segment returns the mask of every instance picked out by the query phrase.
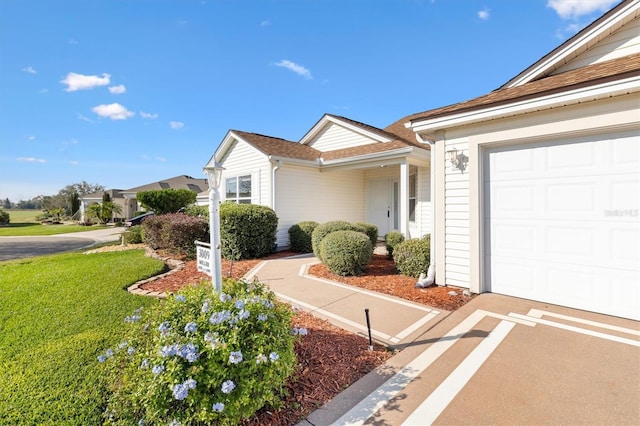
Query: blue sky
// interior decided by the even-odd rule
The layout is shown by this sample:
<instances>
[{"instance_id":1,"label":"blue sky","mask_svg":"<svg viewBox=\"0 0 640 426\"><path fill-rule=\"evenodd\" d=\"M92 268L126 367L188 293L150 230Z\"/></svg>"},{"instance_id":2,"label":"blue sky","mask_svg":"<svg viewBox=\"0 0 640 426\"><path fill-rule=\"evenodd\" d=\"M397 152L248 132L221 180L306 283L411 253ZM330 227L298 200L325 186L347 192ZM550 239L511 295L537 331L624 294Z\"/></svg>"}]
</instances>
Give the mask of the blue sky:
<instances>
[{"instance_id":1,"label":"blue sky","mask_svg":"<svg viewBox=\"0 0 640 426\"><path fill-rule=\"evenodd\" d=\"M619 0L220 0L0 0L0 198L16 202L40 195L54 195L67 185L84 181L111 189L126 189L179 175L203 177L202 169L230 128L298 140L327 112L382 128L407 115L463 101L494 90L615 5Z\"/></svg>"}]
</instances>

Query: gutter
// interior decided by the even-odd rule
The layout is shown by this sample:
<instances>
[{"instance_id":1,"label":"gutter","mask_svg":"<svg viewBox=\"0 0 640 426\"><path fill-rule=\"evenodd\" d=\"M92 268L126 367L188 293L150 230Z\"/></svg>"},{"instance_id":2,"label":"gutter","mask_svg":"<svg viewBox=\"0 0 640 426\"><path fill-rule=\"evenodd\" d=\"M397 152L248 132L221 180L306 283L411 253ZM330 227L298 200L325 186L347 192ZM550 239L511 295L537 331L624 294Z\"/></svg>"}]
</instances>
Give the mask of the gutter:
<instances>
[{"instance_id":1,"label":"gutter","mask_svg":"<svg viewBox=\"0 0 640 426\"><path fill-rule=\"evenodd\" d=\"M436 257L435 218L435 176L434 157L435 141L425 140L417 133L415 133L417 141L422 144L428 144L430 149L430 185L431 209L430 250L430 262L426 276L421 276L416 284L416 287L421 288L429 287L435 283L435 261Z\"/></svg>"},{"instance_id":2,"label":"gutter","mask_svg":"<svg viewBox=\"0 0 640 426\"><path fill-rule=\"evenodd\" d=\"M275 165L272 170L272 208L275 213L276 209L276 172L280 169L282 164L282 160L277 160L275 161Z\"/></svg>"}]
</instances>

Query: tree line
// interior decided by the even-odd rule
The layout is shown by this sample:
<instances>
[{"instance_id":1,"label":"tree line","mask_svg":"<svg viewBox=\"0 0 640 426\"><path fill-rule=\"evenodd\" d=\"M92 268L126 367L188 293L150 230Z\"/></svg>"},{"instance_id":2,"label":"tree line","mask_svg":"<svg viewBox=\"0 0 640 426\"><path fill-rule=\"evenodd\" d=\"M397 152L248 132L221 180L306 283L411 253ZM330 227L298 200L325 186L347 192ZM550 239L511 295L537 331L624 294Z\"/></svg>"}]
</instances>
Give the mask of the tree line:
<instances>
[{"instance_id":1,"label":"tree line","mask_svg":"<svg viewBox=\"0 0 640 426\"><path fill-rule=\"evenodd\" d=\"M1 207L7 210L14 209L27 209L42 210L48 212L56 211L60 212L64 215L71 216L79 210L80 206L80 197L97 192L105 191L105 186L98 184L90 184L83 180L81 183L74 183L66 186L55 195L49 196L40 195L35 197L30 200L21 200L17 203L11 202L8 197L2 201Z\"/></svg>"}]
</instances>

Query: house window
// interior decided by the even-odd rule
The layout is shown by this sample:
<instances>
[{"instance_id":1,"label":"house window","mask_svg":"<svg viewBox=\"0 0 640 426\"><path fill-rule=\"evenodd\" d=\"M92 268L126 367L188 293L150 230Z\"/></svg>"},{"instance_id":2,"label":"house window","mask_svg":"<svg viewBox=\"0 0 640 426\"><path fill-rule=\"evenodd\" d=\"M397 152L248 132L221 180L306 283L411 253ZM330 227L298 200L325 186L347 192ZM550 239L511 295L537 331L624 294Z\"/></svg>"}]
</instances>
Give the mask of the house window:
<instances>
[{"instance_id":1,"label":"house window","mask_svg":"<svg viewBox=\"0 0 640 426\"><path fill-rule=\"evenodd\" d=\"M239 176L226 178L226 201L232 201L238 204L250 204L252 198L251 175Z\"/></svg>"},{"instance_id":2,"label":"house window","mask_svg":"<svg viewBox=\"0 0 640 426\"><path fill-rule=\"evenodd\" d=\"M415 218L416 202L417 199L416 194L416 174L414 174L409 176L409 219L411 222L415 222Z\"/></svg>"}]
</instances>

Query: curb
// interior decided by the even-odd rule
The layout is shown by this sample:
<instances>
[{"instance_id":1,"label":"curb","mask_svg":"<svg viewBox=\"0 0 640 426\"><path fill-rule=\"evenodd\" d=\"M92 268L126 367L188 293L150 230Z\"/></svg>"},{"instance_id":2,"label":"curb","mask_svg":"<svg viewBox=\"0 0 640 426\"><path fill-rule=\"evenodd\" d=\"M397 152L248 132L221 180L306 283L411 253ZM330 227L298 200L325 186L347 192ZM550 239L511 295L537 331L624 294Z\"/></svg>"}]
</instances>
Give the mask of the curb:
<instances>
[{"instance_id":1,"label":"curb","mask_svg":"<svg viewBox=\"0 0 640 426\"><path fill-rule=\"evenodd\" d=\"M146 247L145 250L145 255L163 261L164 263L170 270L166 272L135 283L127 288L127 291L132 294L138 295L155 297L160 299L165 298L169 295L165 292L149 291L139 288L143 285L152 282L170 275L182 270L186 264L182 261L158 255L153 249Z\"/></svg>"}]
</instances>

